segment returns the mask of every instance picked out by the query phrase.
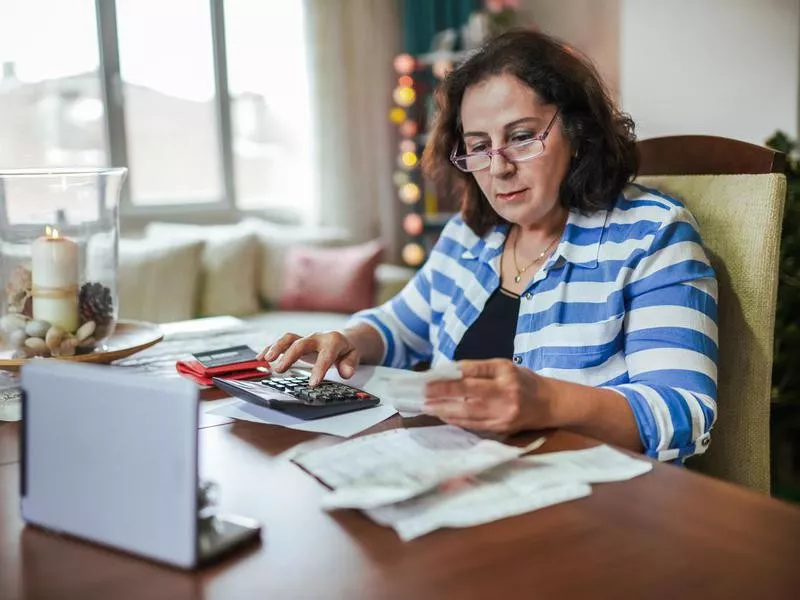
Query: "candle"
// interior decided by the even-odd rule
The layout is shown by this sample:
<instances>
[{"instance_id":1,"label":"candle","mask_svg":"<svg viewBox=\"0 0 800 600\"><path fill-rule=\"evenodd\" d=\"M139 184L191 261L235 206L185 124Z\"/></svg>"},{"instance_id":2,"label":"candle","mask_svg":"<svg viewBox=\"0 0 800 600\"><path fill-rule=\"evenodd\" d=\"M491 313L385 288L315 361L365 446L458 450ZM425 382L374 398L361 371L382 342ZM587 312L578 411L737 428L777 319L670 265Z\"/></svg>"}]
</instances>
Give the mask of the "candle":
<instances>
[{"instance_id":1,"label":"candle","mask_svg":"<svg viewBox=\"0 0 800 600\"><path fill-rule=\"evenodd\" d=\"M33 318L55 325L69 332L75 332L78 327L78 245L71 239L61 236L58 230L47 226L44 235L35 240L32 245L32 276Z\"/></svg>"}]
</instances>

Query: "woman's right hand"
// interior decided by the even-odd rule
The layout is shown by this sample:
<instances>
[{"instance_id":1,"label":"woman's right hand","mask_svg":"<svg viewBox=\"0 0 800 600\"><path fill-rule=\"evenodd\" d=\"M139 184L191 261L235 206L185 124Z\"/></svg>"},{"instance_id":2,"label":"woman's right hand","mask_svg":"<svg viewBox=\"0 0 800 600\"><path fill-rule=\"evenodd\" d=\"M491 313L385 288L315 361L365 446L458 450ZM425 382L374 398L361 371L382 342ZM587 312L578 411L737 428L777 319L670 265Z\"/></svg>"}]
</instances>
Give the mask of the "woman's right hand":
<instances>
[{"instance_id":1,"label":"woman's right hand","mask_svg":"<svg viewBox=\"0 0 800 600\"><path fill-rule=\"evenodd\" d=\"M301 358L314 364L309 381L310 386L315 386L324 378L325 374L331 366L336 366L339 373L344 379L352 376L360 361L360 354L357 347L349 337L340 331L330 331L322 333L315 333L305 337L290 333L285 334L274 343L266 348L259 354L259 358L272 362L282 354L281 359L271 367L276 373L283 373Z\"/></svg>"}]
</instances>

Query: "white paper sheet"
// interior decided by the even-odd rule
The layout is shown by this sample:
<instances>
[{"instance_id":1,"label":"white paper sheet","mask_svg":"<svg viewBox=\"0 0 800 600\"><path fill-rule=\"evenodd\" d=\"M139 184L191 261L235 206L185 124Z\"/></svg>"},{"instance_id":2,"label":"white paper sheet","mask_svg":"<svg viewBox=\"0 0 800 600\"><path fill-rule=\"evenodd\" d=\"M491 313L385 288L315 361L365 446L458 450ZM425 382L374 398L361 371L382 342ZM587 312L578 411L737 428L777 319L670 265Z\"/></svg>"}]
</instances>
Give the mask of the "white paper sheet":
<instances>
[{"instance_id":1,"label":"white paper sheet","mask_svg":"<svg viewBox=\"0 0 800 600\"><path fill-rule=\"evenodd\" d=\"M543 481L554 479L560 481L568 480L589 483L599 483L624 481L646 473L652 470L653 466L650 461L634 458L607 445L600 445L589 449L542 454L519 459L525 466L532 469L532 478Z\"/></svg>"},{"instance_id":2,"label":"white paper sheet","mask_svg":"<svg viewBox=\"0 0 800 600\"><path fill-rule=\"evenodd\" d=\"M604 445L585 450L554 453L521 458L483 473L453 489L439 489L406 501L366 511L367 515L378 523L393 528L405 542L443 527L464 527L486 523L586 496L591 493L590 483L627 480L652 470L651 462L636 459Z\"/></svg>"},{"instance_id":3,"label":"white paper sheet","mask_svg":"<svg viewBox=\"0 0 800 600\"><path fill-rule=\"evenodd\" d=\"M291 416L279 411L273 410L243 401L235 400L229 403L210 409L207 413L220 416L260 423L277 425L298 430L334 435L344 437L350 437L373 426L395 414L395 410L391 405L385 404L370 408L334 416L307 421Z\"/></svg>"},{"instance_id":4,"label":"white paper sheet","mask_svg":"<svg viewBox=\"0 0 800 600\"><path fill-rule=\"evenodd\" d=\"M491 440L484 439L454 426L429 427L392 430L358 438L334 446L313 450L295 457L294 461L334 489L323 498L323 506L328 509L345 508L368 509L402 501L419 495L449 480L479 473L510 461L541 445L543 438L523 448L510 446Z\"/></svg>"},{"instance_id":5,"label":"white paper sheet","mask_svg":"<svg viewBox=\"0 0 800 600\"><path fill-rule=\"evenodd\" d=\"M404 417L420 415L424 398L424 389L427 382L434 380L449 380L461 378L461 371L456 363L445 363L428 371L418 372L402 369L378 366L362 366L358 367L355 374L349 379L342 378L336 369L332 368L326 373L325 378L330 380L343 382L362 389L380 398L383 402L393 405L398 412Z\"/></svg>"},{"instance_id":6,"label":"white paper sheet","mask_svg":"<svg viewBox=\"0 0 800 600\"><path fill-rule=\"evenodd\" d=\"M341 378L335 368L330 369L326 374L327 379L347 383L380 397L382 401L392 404L402 416L406 417L419 415L423 404L425 384L429 381L436 380L449 380L461 378L461 371L456 363L445 363L428 371L418 372L402 369L378 366L360 366L352 378L348 379Z\"/></svg>"},{"instance_id":7,"label":"white paper sheet","mask_svg":"<svg viewBox=\"0 0 800 600\"><path fill-rule=\"evenodd\" d=\"M457 363L444 363L427 371L419 372L393 369L382 372L378 375L385 387L395 408L405 416L417 415L421 413L425 396L425 386L430 381L457 380L462 377L461 370Z\"/></svg>"}]
</instances>

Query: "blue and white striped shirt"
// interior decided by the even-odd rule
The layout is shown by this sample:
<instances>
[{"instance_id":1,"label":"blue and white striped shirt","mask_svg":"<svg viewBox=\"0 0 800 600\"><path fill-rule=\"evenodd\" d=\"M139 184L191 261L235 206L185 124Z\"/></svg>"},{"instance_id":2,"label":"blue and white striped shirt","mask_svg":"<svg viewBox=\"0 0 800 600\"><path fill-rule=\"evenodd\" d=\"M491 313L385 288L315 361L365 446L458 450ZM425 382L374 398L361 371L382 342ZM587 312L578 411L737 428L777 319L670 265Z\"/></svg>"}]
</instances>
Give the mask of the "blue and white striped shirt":
<instances>
[{"instance_id":1,"label":"blue and white striped shirt","mask_svg":"<svg viewBox=\"0 0 800 600\"><path fill-rule=\"evenodd\" d=\"M611 209L584 215L571 210L558 247L530 282L521 299L514 344L514 362L545 376L610 389L625 396L632 408L646 453L661 460L673 460L705 452L716 416L717 374L717 282L701 241L696 221L681 203L655 190L630 184ZM424 266L396 297L379 307L356 313L349 324L368 323L380 333L386 350L381 364L404 369L421 360L431 360L433 365L452 360L458 343L500 284L500 259L509 226L500 224L480 238L457 215L448 222Z\"/></svg>"}]
</instances>

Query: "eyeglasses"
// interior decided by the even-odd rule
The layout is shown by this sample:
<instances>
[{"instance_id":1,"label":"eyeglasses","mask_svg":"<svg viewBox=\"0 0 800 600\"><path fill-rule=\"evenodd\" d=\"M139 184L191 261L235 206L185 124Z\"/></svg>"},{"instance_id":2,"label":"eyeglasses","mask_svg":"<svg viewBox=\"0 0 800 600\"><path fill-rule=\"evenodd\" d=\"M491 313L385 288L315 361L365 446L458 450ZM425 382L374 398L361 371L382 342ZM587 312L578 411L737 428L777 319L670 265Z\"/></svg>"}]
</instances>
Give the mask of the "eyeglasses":
<instances>
[{"instance_id":1,"label":"eyeglasses","mask_svg":"<svg viewBox=\"0 0 800 600\"><path fill-rule=\"evenodd\" d=\"M499 148L461 155L456 155L458 144L453 149L450 156L450 161L460 170L464 172L473 172L482 170L490 167L493 156L500 155L506 160L512 162L518 162L532 159L542 154L545 149L545 141L560 111L557 110L545 130L540 134L530 139L518 142L513 142Z\"/></svg>"}]
</instances>

